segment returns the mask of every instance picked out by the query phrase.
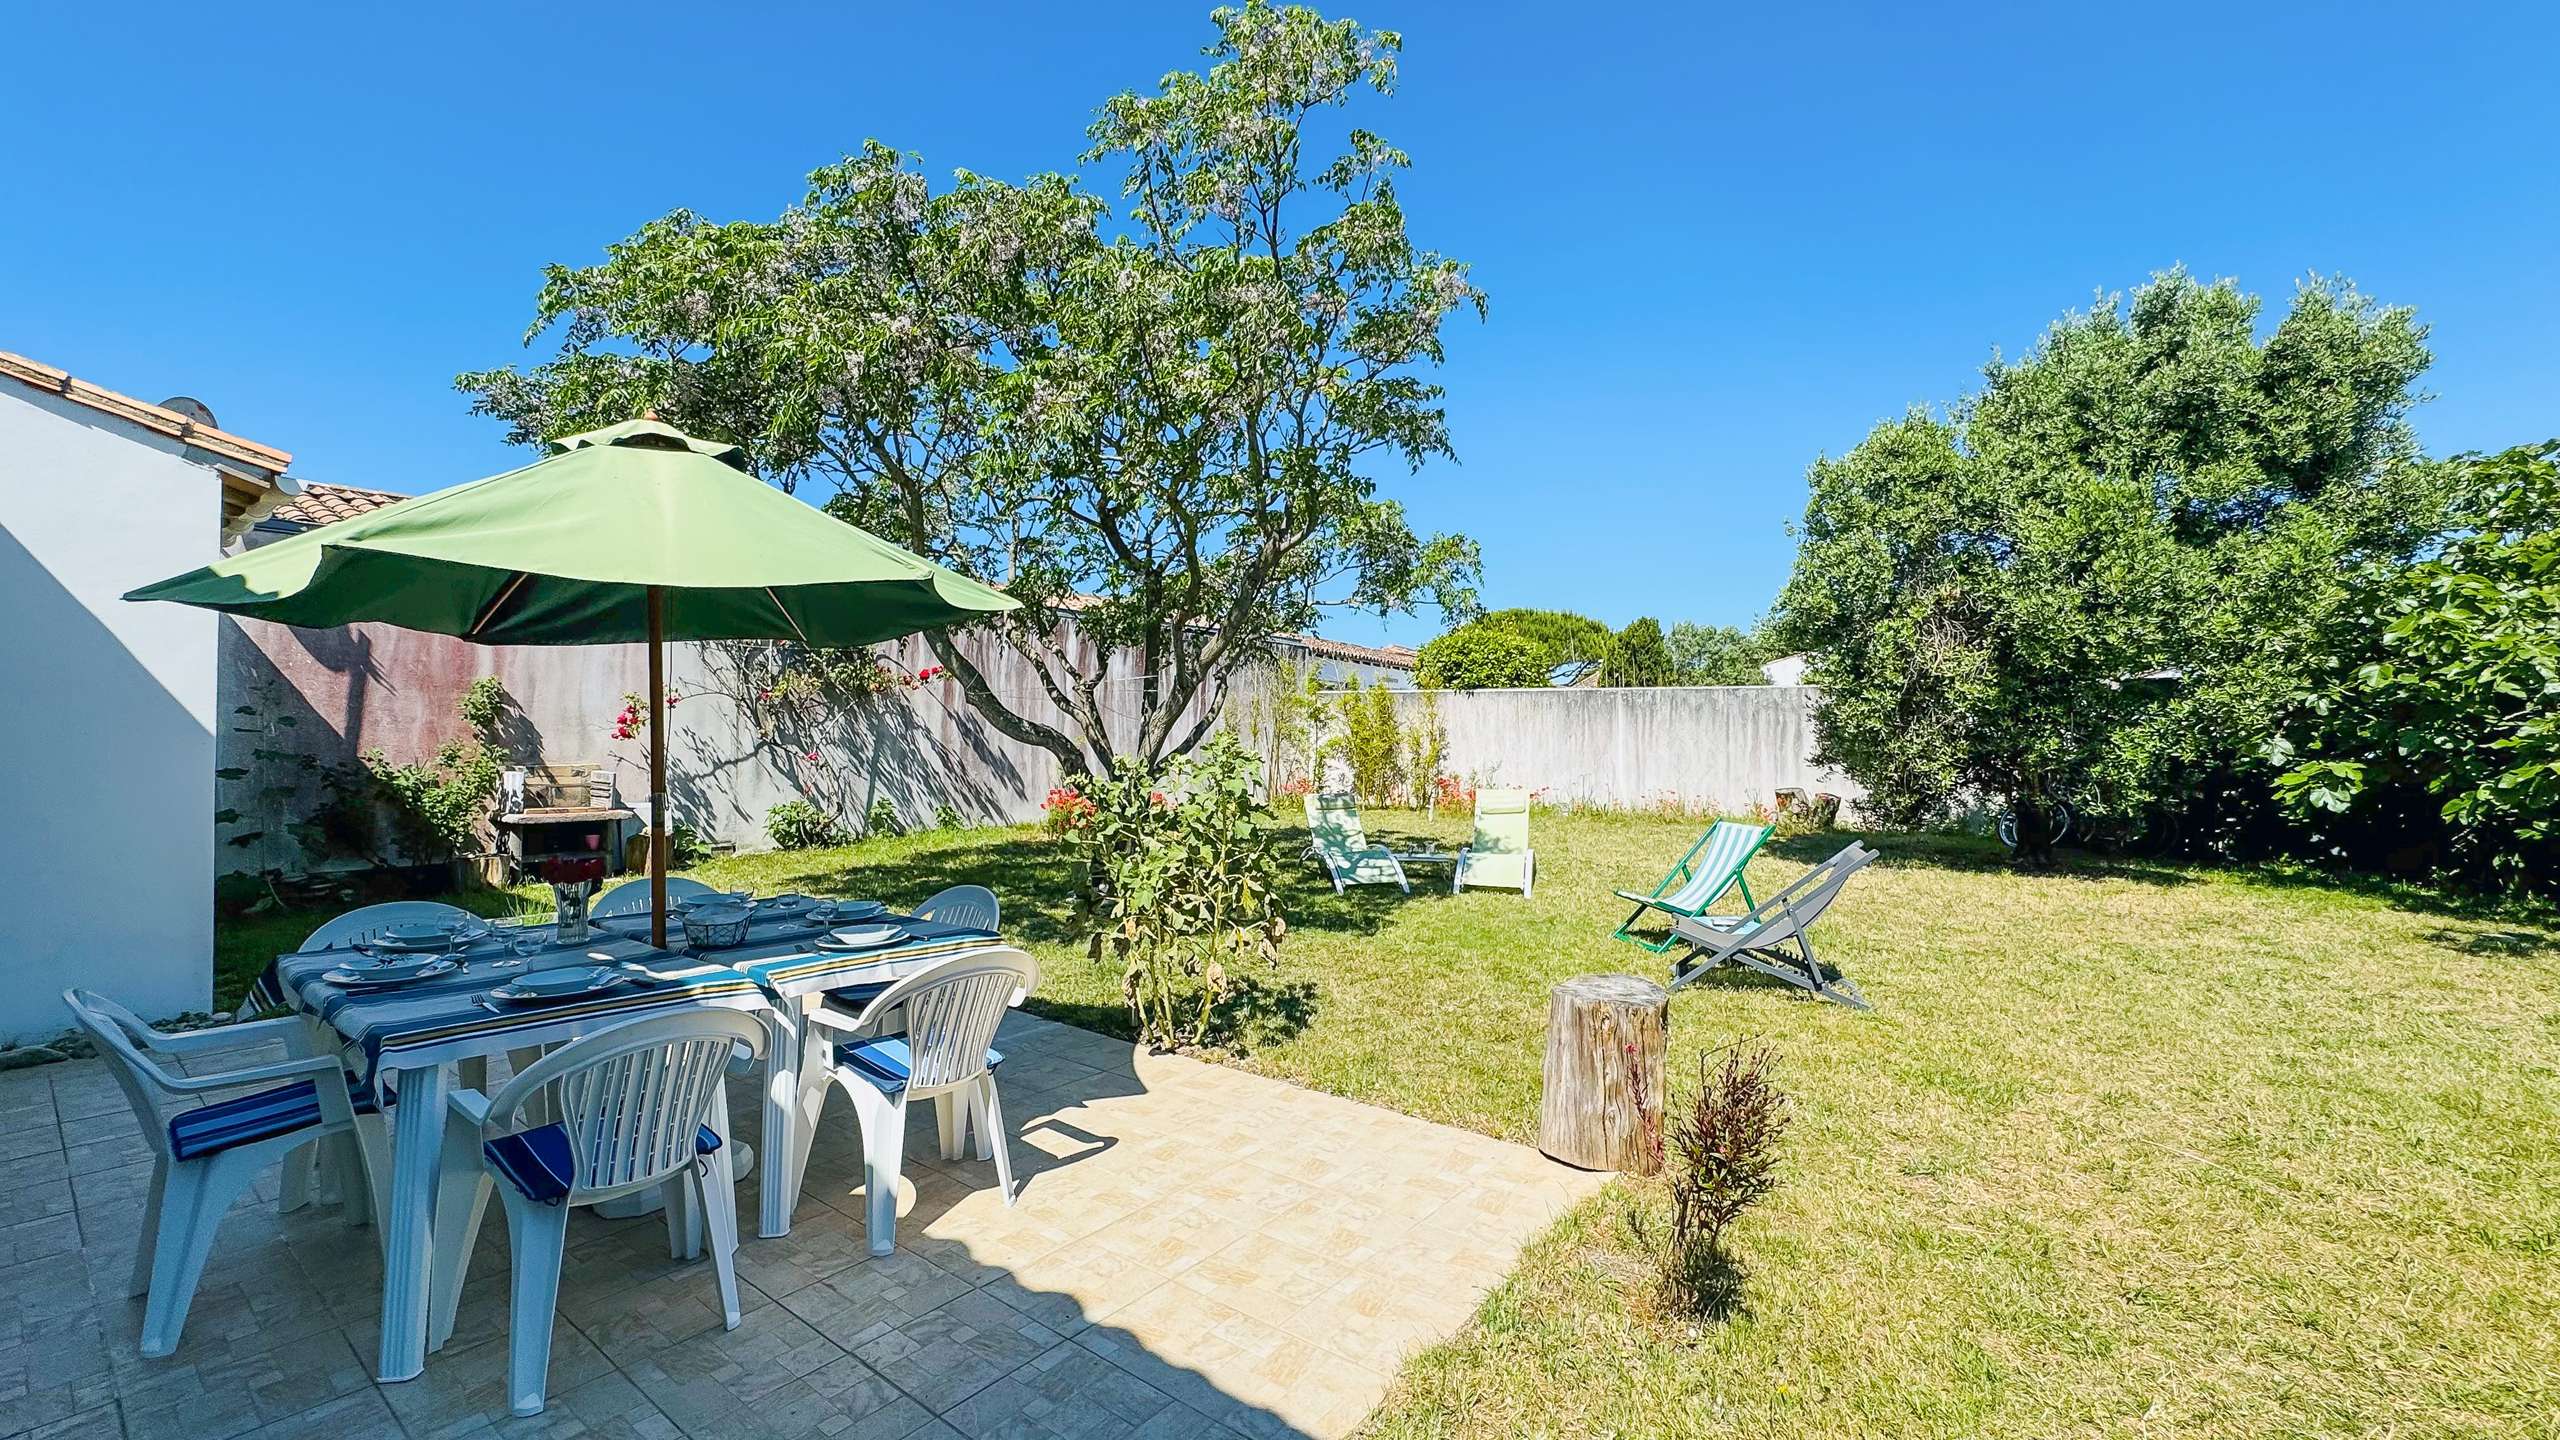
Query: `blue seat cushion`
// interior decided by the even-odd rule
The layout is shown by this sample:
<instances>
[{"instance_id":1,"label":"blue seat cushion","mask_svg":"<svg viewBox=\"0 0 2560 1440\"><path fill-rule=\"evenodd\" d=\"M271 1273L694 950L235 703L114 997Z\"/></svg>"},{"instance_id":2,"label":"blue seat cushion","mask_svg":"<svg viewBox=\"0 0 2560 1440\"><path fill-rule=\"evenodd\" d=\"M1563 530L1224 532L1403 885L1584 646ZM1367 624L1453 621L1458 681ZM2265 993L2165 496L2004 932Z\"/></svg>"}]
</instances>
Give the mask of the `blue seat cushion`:
<instances>
[{"instance_id":1,"label":"blue seat cushion","mask_svg":"<svg viewBox=\"0 0 2560 1440\"><path fill-rule=\"evenodd\" d=\"M315 1082L307 1080L210 1104L172 1116L167 1123L174 1157L180 1161L198 1158L323 1123ZM370 1114L375 1108L371 1095L361 1087L353 1094L354 1110Z\"/></svg>"},{"instance_id":2,"label":"blue seat cushion","mask_svg":"<svg viewBox=\"0 0 2560 1440\"><path fill-rule=\"evenodd\" d=\"M905 1034L841 1043L837 1048L837 1064L850 1069L884 1093L893 1097L903 1092L911 1077L910 1054ZM991 1047L986 1054L986 1066L991 1072L1002 1064L1003 1055Z\"/></svg>"},{"instance_id":3,"label":"blue seat cushion","mask_svg":"<svg viewBox=\"0 0 2560 1440\"><path fill-rule=\"evenodd\" d=\"M872 1001L891 987L888 982L849 986L827 992L827 999L857 1014Z\"/></svg>"},{"instance_id":4,"label":"blue seat cushion","mask_svg":"<svg viewBox=\"0 0 2560 1440\"><path fill-rule=\"evenodd\" d=\"M570 1192L576 1173L567 1130L563 1124L551 1123L484 1142L484 1153L493 1167L529 1199L548 1204L560 1203ZM706 1156L716 1153L722 1143L717 1133L706 1124L697 1129L695 1146L697 1155Z\"/></svg>"}]
</instances>

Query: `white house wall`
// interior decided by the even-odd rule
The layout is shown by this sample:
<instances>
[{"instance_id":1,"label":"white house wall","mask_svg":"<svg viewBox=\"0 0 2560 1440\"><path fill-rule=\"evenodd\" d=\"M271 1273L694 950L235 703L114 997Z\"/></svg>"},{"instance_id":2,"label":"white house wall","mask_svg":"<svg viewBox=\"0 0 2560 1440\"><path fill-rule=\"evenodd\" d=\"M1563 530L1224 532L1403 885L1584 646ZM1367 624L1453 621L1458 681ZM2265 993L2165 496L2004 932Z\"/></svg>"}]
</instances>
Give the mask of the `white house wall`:
<instances>
[{"instance_id":1,"label":"white house wall","mask_svg":"<svg viewBox=\"0 0 2560 1440\"><path fill-rule=\"evenodd\" d=\"M216 617L185 606L124 603L122 592L214 559L222 494L215 472L186 458L180 445L68 401L12 385L0 388L0 632L0 672L10 692L0 706L0 871L9 881L0 903L0 1039L55 1035L70 1024L59 997L66 985L92 986L150 1015L202 1009L209 1003L211 974Z\"/></svg>"}]
</instances>

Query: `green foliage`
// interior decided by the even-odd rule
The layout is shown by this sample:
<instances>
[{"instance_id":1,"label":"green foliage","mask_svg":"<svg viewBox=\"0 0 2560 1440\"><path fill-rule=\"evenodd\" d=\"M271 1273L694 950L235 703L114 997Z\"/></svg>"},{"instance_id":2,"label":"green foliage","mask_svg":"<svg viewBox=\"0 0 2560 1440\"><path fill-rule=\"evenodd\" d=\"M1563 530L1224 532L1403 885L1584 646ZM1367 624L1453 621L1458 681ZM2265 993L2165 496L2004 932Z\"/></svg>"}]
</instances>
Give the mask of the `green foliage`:
<instances>
[{"instance_id":1,"label":"green foliage","mask_svg":"<svg viewBox=\"0 0 2560 1440\"><path fill-rule=\"evenodd\" d=\"M1641 687L1670 685L1678 682L1670 651L1657 620L1642 616L1614 637L1601 663L1599 681L1603 687Z\"/></svg>"},{"instance_id":2,"label":"green foliage","mask_svg":"<svg viewBox=\"0 0 2560 1440\"><path fill-rule=\"evenodd\" d=\"M967 827L967 822L957 808L946 802L936 804L933 820L933 829L940 831L960 830Z\"/></svg>"},{"instance_id":3,"label":"green foliage","mask_svg":"<svg viewBox=\"0 0 2560 1440\"><path fill-rule=\"evenodd\" d=\"M1412 801L1417 804L1429 804L1441 779L1446 749L1446 729L1441 718L1436 691L1427 688L1418 692L1417 715L1403 730L1402 777Z\"/></svg>"},{"instance_id":4,"label":"green foliage","mask_svg":"<svg viewBox=\"0 0 2560 1440\"><path fill-rule=\"evenodd\" d=\"M1795 570L1780 600L1777 640L1813 656L1808 680L1826 687L1818 724L1822 761L1844 768L1868 789L1867 812L1897 826L1945 820L1972 798L2004 804L2021 815L2021 854L2040 860L2050 848L2056 804L2121 834L2180 797L2183 785L2250 752L2320 658L2320 631L2358 561L2405 554L2435 529L2437 482L2403 419L2428 353L2410 312L2377 306L2340 282L2309 282L2265 341L2256 338L2257 298L2172 271L2133 294L2059 321L2019 362L1988 367L1985 387L1942 421L1920 411L1879 426L1848 456L1816 462Z\"/></svg>"},{"instance_id":5,"label":"green foliage","mask_svg":"<svg viewBox=\"0 0 2560 1440\"><path fill-rule=\"evenodd\" d=\"M1763 629L1743 630L1732 627L1679 622L1670 629L1665 640L1675 684L1715 686L1754 686L1768 683L1760 666L1784 653Z\"/></svg>"},{"instance_id":6,"label":"green foliage","mask_svg":"<svg viewBox=\"0 0 2560 1440\"><path fill-rule=\"evenodd\" d=\"M1536 646L1553 683L1572 684L1603 661L1613 637L1610 629L1600 621L1576 612L1515 607L1489 612L1477 623L1518 635Z\"/></svg>"},{"instance_id":7,"label":"green foliage","mask_svg":"<svg viewBox=\"0 0 2560 1440\"><path fill-rule=\"evenodd\" d=\"M1417 681L1425 688L1461 690L1540 687L1548 684L1551 667L1544 652L1533 640L1509 630L1479 623L1462 626L1426 642L1417 653Z\"/></svg>"},{"instance_id":8,"label":"green foliage","mask_svg":"<svg viewBox=\"0 0 2560 1440\"><path fill-rule=\"evenodd\" d=\"M669 826L667 838L669 867L675 869L690 868L710 858L710 849L698 830L690 824L679 820Z\"/></svg>"},{"instance_id":9,"label":"green foliage","mask_svg":"<svg viewBox=\"0 0 2560 1440\"><path fill-rule=\"evenodd\" d=\"M472 729L469 737L445 742L428 761L394 764L380 748L369 749L359 757L363 773L370 781L370 795L345 774L323 779L330 792L309 838L370 853L379 847L369 811L377 801L389 823L389 836L396 853L414 861L447 860L478 851L483 826L490 819L505 758L496 738L508 698L494 675L475 679L457 699L456 712Z\"/></svg>"},{"instance_id":10,"label":"green foliage","mask_svg":"<svg viewBox=\"0 0 2560 1440\"><path fill-rule=\"evenodd\" d=\"M2449 832L2449 866L2525 888L2560 889L2560 441L2453 462L2453 532L2437 552L2416 564L2367 567L2334 629L2333 655L2302 698L2302 711L2272 751L2287 767L2275 785L2286 808L2324 827L2359 803L2390 816L2406 811L2407 791L2428 795Z\"/></svg>"},{"instance_id":11,"label":"green foliage","mask_svg":"<svg viewBox=\"0 0 2560 1440\"><path fill-rule=\"evenodd\" d=\"M863 829L865 835L894 836L905 833L905 826L893 801L888 796L875 796L866 808Z\"/></svg>"},{"instance_id":12,"label":"green foliage","mask_svg":"<svg viewBox=\"0 0 2560 1440\"><path fill-rule=\"evenodd\" d=\"M764 823L765 834L777 849L796 850L842 845L852 838L840 823L806 799L797 798L771 807Z\"/></svg>"},{"instance_id":13,"label":"green foliage","mask_svg":"<svg viewBox=\"0 0 2560 1440\"><path fill-rule=\"evenodd\" d=\"M1176 759L1152 775L1130 760L1088 783L1084 793L1093 810L1071 833L1097 882L1088 909L1094 928L1088 951L1097 961L1107 954L1123 962L1122 994L1140 1039L1163 1049L1205 1041L1219 1005L1235 988L1233 968L1251 960L1273 967L1286 929L1275 893L1278 869L1272 834L1261 824L1260 765L1229 733L1221 731L1194 755Z\"/></svg>"},{"instance_id":14,"label":"green foliage","mask_svg":"<svg viewBox=\"0 0 2560 1440\"><path fill-rule=\"evenodd\" d=\"M609 248L603 264L548 270L532 328L560 332L549 364L463 374L456 383L524 443L655 408L691 432L735 440L778 483L831 486L833 512L966 573L1004 585L1026 608L995 625L1067 718L1058 726L1017 711L948 635L927 637L974 707L1002 734L1052 751L1071 774L1110 766L1122 747L1093 683L1117 650L1137 650L1142 684L1108 702L1142 769L1200 739L1180 718L1196 698L1216 703L1274 633L1312 630L1324 603L1400 612L1425 602L1471 611L1478 551L1464 536L1419 536L1369 475L1451 453L1440 389L1425 377L1444 360L1443 324L1484 304L1464 265L1412 243L1395 179L1408 157L1337 110L1393 92L1400 36L1254 0L1216 13L1209 68L1106 100L1088 131L1084 162L1121 182L1115 195L1090 192L1076 174L1042 173L1015 185L964 171L937 193L915 160L877 142L812 174L805 196L773 220L718 223L678 210ZM1094 656L1071 651L1056 631L1070 604Z\"/></svg>"},{"instance_id":15,"label":"green foliage","mask_svg":"<svg viewBox=\"0 0 2560 1440\"><path fill-rule=\"evenodd\" d=\"M1342 731L1339 750L1350 772L1353 794L1366 803L1386 803L1393 798L1404 779L1406 758L1393 694L1381 680L1364 689L1355 686L1339 693L1336 700Z\"/></svg>"}]
</instances>

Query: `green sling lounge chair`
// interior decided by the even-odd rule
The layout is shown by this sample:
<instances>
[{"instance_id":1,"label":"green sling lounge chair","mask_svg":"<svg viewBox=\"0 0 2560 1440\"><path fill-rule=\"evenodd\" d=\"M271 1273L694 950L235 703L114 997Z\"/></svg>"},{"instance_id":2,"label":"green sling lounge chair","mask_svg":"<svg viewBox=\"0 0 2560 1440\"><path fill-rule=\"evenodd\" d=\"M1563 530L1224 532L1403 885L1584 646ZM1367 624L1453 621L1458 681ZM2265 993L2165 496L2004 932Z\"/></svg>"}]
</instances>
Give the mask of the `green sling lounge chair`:
<instances>
[{"instance_id":1,"label":"green sling lounge chair","mask_svg":"<svg viewBox=\"0 0 2560 1440\"><path fill-rule=\"evenodd\" d=\"M1721 820L1703 834L1651 894L1621 890L1614 892L1621 898L1634 902L1635 908L1612 937L1639 945L1658 954L1681 942L1673 934L1656 943L1632 931L1648 909L1665 911L1674 921L1701 915L1729 889L1738 888L1746 910L1755 904L1743 872L1747 863L1773 832L1773 826Z\"/></svg>"},{"instance_id":2,"label":"green sling lounge chair","mask_svg":"<svg viewBox=\"0 0 2560 1440\"><path fill-rule=\"evenodd\" d=\"M1395 883L1406 895L1412 892L1401 863L1387 847L1372 845L1365 834L1356 802L1350 795L1309 793L1303 798L1309 835L1309 854L1323 865L1338 895L1349 885Z\"/></svg>"},{"instance_id":3,"label":"green sling lounge chair","mask_svg":"<svg viewBox=\"0 0 2560 1440\"><path fill-rule=\"evenodd\" d=\"M1855 841L1740 916L1696 916L1674 922L1674 937L1691 948L1688 955L1674 959L1671 989L1676 990L1723 964L1736 964L1806 990L1813 995L1862 1010L1870 1008L1856 984L1816 959L1808 928L1826 910L1852 876L1877 858L1876 852Z\"/></svg>"},{"instance_id":4,"label":"green sling lounge chair","mask_svg":"<svg viewBox=\"0 0 2560 1440\"><path fill-rule=\"evenodd\" d=\"M1470 885L1520 889L1525 898L1532 891L1536 856L1529 844L1529 793L1519 789L1479 789L1476 796L1473 839L1457 855L1452 884L1453 894Z\"/></svg>"}]
</instances>

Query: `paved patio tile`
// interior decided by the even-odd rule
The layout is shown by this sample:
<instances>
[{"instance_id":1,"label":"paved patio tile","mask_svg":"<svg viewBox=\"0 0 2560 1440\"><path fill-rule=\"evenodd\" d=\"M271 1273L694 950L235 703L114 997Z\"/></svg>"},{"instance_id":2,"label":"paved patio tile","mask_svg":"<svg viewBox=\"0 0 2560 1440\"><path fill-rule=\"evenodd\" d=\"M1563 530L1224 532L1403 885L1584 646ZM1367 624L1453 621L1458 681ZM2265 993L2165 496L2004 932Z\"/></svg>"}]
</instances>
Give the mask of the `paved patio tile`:
<instances>
[{"instance_id":1,"label":"paved patio tile","mask_svg":"<svg viewBox=\"0 0 2560 1440\"><path fill-rule=\"evenodd\" d=\"M789 1237L755 1238L756 1182L740 1185L742 1326L724 1330L709 1263L670 1259L662 1219L574 1216L553 1341L549 1408L536 1418L507 1413L508 1259L502 1214L493 1206L472 1254L454 1342L404 1385L371 1381L380 1288L377 1236L325 1203L280 1216L278 1173L265 1174L226 1219L176 1356L146 1361L137 1354L143 1303L125 1294L153 1167L121 1093L95 1061L0 1074L0 1139L19 1152L0 1174L0 1440L39 1435L205 1440L666 1440L735 1436L755 1440L1228 1440L1345 1435L1377 1404L1403 1356L1461 1327L1528 1237L1599 1183L1524 1148L1018 1014L999 1035L1017 1199L1005 1205L988 1161L941 1159L929 1105L911 1112L896 1253L868 1253L861 1140L841 1097L826 1110ZM733 1087L733 1132L753 1140L761 1115L746 1085Z\"/></svg>"}]
</instances>

